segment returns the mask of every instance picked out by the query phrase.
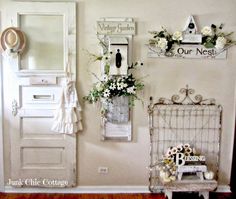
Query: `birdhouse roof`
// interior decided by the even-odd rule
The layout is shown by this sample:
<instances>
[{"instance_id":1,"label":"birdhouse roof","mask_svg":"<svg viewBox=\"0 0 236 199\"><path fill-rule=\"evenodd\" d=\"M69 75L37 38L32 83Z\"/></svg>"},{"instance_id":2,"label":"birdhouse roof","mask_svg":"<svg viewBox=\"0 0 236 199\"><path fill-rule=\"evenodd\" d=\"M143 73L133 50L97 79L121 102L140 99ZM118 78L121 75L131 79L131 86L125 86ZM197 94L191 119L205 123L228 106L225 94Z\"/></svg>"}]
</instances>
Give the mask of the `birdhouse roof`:
<instances>
[{"instance_id":1,"label":"birdhouse roof","mask_svg":"<svg viewBox=\"0 0 236 199\"><path fill-rule=\"evenodd\" d=\"M193 16L191 15L190 15L187 20L185 25L183 31L186 31L187 30L190 23L193 23L195 25L194 28L197 32L198 28L197 30L197 25L195 21Z\"/></svg>"}]
</instances>

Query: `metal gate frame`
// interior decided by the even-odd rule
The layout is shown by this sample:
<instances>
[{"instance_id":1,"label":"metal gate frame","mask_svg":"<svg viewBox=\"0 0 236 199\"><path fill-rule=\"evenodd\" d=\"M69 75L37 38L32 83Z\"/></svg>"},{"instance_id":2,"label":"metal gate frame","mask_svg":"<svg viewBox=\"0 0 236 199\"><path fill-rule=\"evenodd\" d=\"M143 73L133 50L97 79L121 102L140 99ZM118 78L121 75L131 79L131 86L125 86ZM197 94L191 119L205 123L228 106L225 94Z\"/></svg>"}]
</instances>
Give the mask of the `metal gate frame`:
<instances>
[{"instance_id":1,"label":"metal gate frame","mask_svg":"<svg viewBox=\"0 0 236 199\"><path fill-rule=\"evenodd\" d=\"M148 107L150 140L150 156L149 189L152 192L157 192L163 189L162 185L159 178L159 173L157 166L162 157L163 154L171 144L185 141L188 142L201 144L200 151L205 153L202 155L210 156L213 162L211 162L211 167L214 171L216 176L215 179L217 180L218 176L220 153L220 149L222 126L222 106L215 103L215 99L203 99L202 95L197 95L190 97L196 92L187 86L185 88L180 89L180 95L173 95L170 99L160 98L157 103L153 103L153 98L150 96L150 103ZM200 140L197 140L196 135L197 130L201 130ZM204 118L209 118L208 123L203 127ZM173 121L171 121L174 117L177 125L172 128ZM196 125L201 119L202 126L200 127ZM195 125L191 128L192 123L193 118L195 118ZM189 121L188 125L184 126L184 121ZM182 121L180 128L177 123ZM161 124L160 120L164 121L165 124ZM208 135L207 139L204 138L204 135ZM164 120L168 117L168 123ZM212 121L215 121L213 126ZM191 135L194 133L195 131L195 135ZM179 135L182 133L182 136Z\"/></svg>"}]
</instances>

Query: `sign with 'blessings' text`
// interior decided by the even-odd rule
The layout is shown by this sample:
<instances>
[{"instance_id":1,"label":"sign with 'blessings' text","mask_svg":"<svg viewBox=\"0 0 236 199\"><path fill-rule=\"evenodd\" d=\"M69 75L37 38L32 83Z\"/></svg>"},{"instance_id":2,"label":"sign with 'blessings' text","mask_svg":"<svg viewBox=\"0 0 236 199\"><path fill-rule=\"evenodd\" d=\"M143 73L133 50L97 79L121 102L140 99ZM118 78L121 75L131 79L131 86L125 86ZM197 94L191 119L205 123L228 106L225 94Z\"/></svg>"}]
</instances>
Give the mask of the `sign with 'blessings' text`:
<instances>
[{"instance_id":1,"label":"sign with 'blessings' text","mask_svg":"<svg viewBox=\"0 0 236 199\"><path fill-rule=\"evenodd\" d=\"M186 162L191 162L193 163L196 162L194 163L199 162L205 162L206 160L205 156L195 156L197 155L191 156L186 156L182 153L177 153L176 156L176 166L181 166L185 165Z\"/></svg>"}]
</instances>

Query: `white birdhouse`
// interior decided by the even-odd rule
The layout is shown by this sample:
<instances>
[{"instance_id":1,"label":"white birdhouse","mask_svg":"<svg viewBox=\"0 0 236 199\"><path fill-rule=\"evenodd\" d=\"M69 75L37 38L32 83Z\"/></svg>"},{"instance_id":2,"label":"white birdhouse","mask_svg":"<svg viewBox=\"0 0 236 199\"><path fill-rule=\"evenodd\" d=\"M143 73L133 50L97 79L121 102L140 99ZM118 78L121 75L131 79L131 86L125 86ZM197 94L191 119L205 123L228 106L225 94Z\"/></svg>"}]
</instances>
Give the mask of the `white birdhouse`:
<instances>
[{"instance_id":1,"label":"white birdhouse","mask_svg":"<svg viewBox=\"0 0 236 199\"><path fill-rule=\"evenodd\" d=\"M183 38L182 43L197 44L201 43L202 41L202 35L197 33L199 32L198 31L196 23L192 15L187 19L187 21L183 31Z\"/></svg>"}]
</instances>

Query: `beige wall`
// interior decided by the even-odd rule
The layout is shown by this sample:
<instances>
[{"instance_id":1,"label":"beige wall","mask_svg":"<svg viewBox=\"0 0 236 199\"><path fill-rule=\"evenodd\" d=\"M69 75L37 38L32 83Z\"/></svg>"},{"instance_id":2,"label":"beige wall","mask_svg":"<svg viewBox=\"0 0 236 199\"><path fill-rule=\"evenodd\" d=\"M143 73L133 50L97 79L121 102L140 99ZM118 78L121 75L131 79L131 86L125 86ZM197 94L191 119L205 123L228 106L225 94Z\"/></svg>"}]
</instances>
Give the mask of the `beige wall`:
<instances>
[{"instance_id":1,"label":"beige wall","mask_svg":"<svg viewBox=\"0 0 236 199\"><path fill-rule=\"evenodd\" d=\"M235 88L236 58L234 57L236 53L236 47L229 49L227 58L226 60L182 59L155 59L147 58L147 49L146 45L149 37L148 30L159 30L162 25L170 31L181 30L185 24L187 17L191 14L196 15L196 20L200 27L214 23L216 24L225 23L225 31L232 31L236 32L236 0L219 1L211 0L181 0L177 1L165 0L78 0L78 15L77 19L78 31L78 41L77 45L78 49L78 65L77 72L80 101L83 107L83 112L84 130L78 137L78 179L79 185L148 185L148 171L146 168L149 163L149 140L147 110L148 101L150 94L156 99L163 96L169 97L187 84L207 98L215 98L217 102L223 105L223 129L220 174L220 180L221 184L228 184L230 179L231 162L233 141L235 106L234 92ZM139 71L139 75L149 75L145 80L145 89L141 96L143 98L144 104L137 102L133 112L133 141L129 143L109 142L104 142L100 141L100 127L99 108L82 102L82 97L87 94L94 80L89 71L99 74L100 70L99 64L91 64L87 55L84 49L96 53L100 51L96 37L96 21L101 17L133 17L137 24L137 34L134 38L133 53L133 60L143 60L145 64L143 68ZM4 12L6 7L14 3L14 1L6 0L0 0L0 11ZM100 175L97 171L99 166L105 166L109 167L109 175ZM7 155L9 151L9 144L5 144L5 151ZM9 156L6 156L6 168L9 167ZM9 170L6 169L6 179L9 178ZM3 25L7 23L2 13ZM9 143L7 134L5 137L5 143Z\"/></svg>"}]
</instances>

